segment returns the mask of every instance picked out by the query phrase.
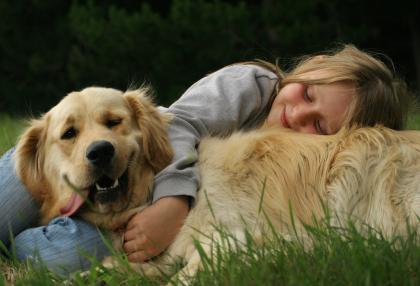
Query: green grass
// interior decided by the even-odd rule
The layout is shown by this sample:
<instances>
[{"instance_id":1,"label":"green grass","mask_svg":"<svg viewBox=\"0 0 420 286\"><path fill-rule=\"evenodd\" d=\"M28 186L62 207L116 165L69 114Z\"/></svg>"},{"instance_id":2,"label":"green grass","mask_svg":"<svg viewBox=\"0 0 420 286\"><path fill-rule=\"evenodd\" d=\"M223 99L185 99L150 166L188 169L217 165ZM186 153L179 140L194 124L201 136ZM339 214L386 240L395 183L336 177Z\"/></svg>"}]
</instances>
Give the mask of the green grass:
<instances>
[{"instance_id":1,"label":"green grass","mask_svg":"<svg viewBox=\"0 0 420 286\"><path fill-rule=\"evenodd\" d=\"M16 144L16 139L21 132L24 126L24 120L5 114L0 114L0 154L2 154Z\"/></svg>"},{"instance_id":2,"label":"green grass","mask_svg":"<svg viewBox=\"0 0 420 286\"><path fill-rule=\"evenodd\" d=\"M407 124L407 129L420 130L420 113L414 113L409 116Z\"/></svg>"},{"instance_id":3,"label":"green grass","mask_svg":"<svg viewBox=\"0 0 420 286\"><path fill-rule=\"evenodd\" d=\"M413 233L406 239L398 238L388 241L382 238L376 232L363 236L354 229L340 230L328 227L310 229L314 247L308 249L297 241L286 241L278 237L263 247L258 247L250 240L242 251L215 252L215 256L205 258L206 263L204 268L191 283L195 285L376 285L420 285L420 239L419 234ZM76 274L69 280L54 274L43 268L35 268L30 265L20 264L12 259L1 256L0 261L0 286L7 285L12 280L16 285L157 285L168 282L167 277L162 280L155 280L144 277L125 268L118 270L105 271L101 273L94 270L100 263L96 263L89 275L83 278ZM0 115L0 154L14 145L17 136L23 125L23 121L6 115ZM410 129L420 129L420 115L412 115L408 124Z\"/></svg>"},{"instance_id":4,"label":"green grass","mask_svg":"<svg viewBox=\"0 0 420 286\"><path fill-rule=\"evenodd\" d=\"M396 238L390 241L383 238L377 233L372 231L368 234L362 235L353 228L339 229L328 227L309 228L312 247L305 246L297 240L287 241L278 236L271 240L265 247L257 247L250 239L241 250L233 250L232 245L217 248L211 256L201 256L204 262L204 269L190 282L194 285L307 285L420 285L420 236L414 232L406 238ZM74 274L71 278L65 278L55 275L43 268L35 269L28 266L16 269L16 265L11 267L16 271L14 281L15 285L82 285L159 285L170 282L168 276L158 280L144 277L124 266L120 269L106 270L102 273L94 270L100 265L96 263L87 277L81 277L79 273ZM0 277L0 285L6 281L4 273ZM232 249L229 251L219 251L223 249Z\"/></svg>"}]
</instances>

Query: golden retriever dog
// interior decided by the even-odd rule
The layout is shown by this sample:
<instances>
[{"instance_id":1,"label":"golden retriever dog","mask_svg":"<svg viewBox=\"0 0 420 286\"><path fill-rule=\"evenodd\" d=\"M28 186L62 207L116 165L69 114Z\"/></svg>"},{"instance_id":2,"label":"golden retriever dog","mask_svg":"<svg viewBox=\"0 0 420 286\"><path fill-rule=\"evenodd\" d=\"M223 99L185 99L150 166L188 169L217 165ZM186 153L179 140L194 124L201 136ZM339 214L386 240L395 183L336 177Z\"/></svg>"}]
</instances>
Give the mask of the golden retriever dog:
<instances>
[{"instance_id":1,"label":"golden retriever dog","mask_svg":"<svg viewBox=\"0 0 420 286\"><path fill-rule=\"evenodd\" d=\"M218 243L224 243L220 228L229 234L227 239L239 247L249 234L258 245L269 239L273 228L280 236L291 237L295 232L305 236L305 226L326 218L326 208L333 214L329 218L332 225L344 225L350 220L362 229L367 225L387 236L406 235L408 226L418 231L420 211L420 131L394 131L381 127L344 130L335 135L325 136L296 133L288 130L263 128L245 133L239 132L225 138L206 138L200 143L198 164L201 178L201 183L197 199L174 242L162 255L145 264L132 264L134 268L151 275L166 273L177 258L186 264L179 273L182 280L194 274L202 266L200 250L210 255ZM41 204L44 223L56 215L71 215L77 211L86 219L102 227L115 230L123 226L130 216L146 204L152 188L154 174L168 164L172 154L165 131L169 119L156 110L141 90L123 93L112 89L88 88L80 92L71 93L39 120L35 120L21 138L16 151L17 171L25 184ZM202 249L196 250L195 241L201 242ZM82 204L88 197L91 204Z\"/></svg>"},{"instance_id":2,"label":"golden retriever dog","mask_svg":"<svg viewBox=\"0 0 420 286\"><path fill-rule=\"evenodd\" d=\"M39 119L32 121L29 128L21 136L15 153L17 174L41 206L41 223L45 224L54 217L61 215L70 216L78 210L82 217L106 229L115 230L124 226L127 221L147 200L150 195L154 175L168 164L172 157L172 152L165 129L168 118L160 114L147 97L147 89L141 89L124 93L115 89L92 87L68 95L57 105ZM86 200L90 204L83 204Z\"/></svg>"}]
</instances>

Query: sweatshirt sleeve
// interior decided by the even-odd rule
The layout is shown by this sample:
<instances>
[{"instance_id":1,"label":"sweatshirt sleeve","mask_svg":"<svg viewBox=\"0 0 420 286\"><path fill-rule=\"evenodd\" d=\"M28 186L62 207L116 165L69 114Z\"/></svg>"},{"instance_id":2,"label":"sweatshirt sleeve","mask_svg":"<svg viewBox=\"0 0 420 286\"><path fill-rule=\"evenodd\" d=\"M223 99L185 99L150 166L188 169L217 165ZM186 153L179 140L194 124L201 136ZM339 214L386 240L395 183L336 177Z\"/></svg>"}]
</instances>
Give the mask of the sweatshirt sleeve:
<instances>
[{"instance_id":1,"label":"sweatshirt sleeve","mask_svg":"<svg viewBox=\"0 0 420 286\"><path fill-rule=\"evenodd\" d=\"M205 77L194 84L175 102L166 110L174 115L168 130L169 136L174 152L172 163L156 175L153 197L153 202L163 197L183 195L191 197L193 203L199 186L199 176L196 164L198 158L197 147L203 137L211 135L227 135L236 130L243 129L253 124L265 112L278 79L275 74L261 67L254 65L232 65L215 72Z\"/></svg>"}]
</instances>

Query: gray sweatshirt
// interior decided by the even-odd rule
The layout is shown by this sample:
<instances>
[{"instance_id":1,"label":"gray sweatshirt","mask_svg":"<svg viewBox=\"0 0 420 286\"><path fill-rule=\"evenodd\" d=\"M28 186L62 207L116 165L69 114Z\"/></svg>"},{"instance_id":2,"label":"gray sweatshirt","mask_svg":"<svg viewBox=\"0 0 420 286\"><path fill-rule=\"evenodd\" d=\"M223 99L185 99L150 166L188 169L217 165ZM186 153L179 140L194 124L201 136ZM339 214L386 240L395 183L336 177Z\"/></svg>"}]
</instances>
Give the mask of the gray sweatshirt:
<instances>
[{"instance_id":1,"label":"gray sweatshirt","mask_svg":"<svg viewBox=\"0 0 420 286\"><path fill-rule=\"evenodd\" d=\"M197 158L197 147L203 137L212 135L225 136L236 130L246 130L255 128L264 121L270 109L274 91L278 78L275 74L259 66L239 64L226 67L203 78L190 87L182 96L166 110L175 115L168 129L170 141L174 150L174 157L170 165L156 175L153 198L154 202L162 197L183 195L188 196L194 201L200 184L198 170L196 166Z\"/></svg>"}]
</instances>

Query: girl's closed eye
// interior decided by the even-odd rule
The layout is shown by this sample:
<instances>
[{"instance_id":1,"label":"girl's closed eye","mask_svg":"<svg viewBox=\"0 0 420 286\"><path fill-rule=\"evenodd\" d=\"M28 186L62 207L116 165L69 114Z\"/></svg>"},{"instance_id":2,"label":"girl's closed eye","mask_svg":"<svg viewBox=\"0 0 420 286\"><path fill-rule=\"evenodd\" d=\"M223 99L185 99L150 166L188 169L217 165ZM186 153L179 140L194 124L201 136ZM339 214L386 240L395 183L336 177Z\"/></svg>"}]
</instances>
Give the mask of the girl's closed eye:
<instances>
[{"instance_id":1,"label":"girl's closed eye","mask_svg":"<svg viewBox=\"0 0 420 286\"><path fill-rule=\"evenodd\" d=\"M317 120L314 120L314 127L317 133L322 135L326 135L328 134L323 127L319 119L315 119ZM314 100L310 93L310 89L309 86L306 86L303 96L305 101L312 103Z\"/></svg>"},{"instance_id":2,"label":"girl's closed eye","mask_svg":"<svg viewBox=\"0 0 420 286\"><path fill-rule=\"evenodd\" d=\"M318 134L323 135L328 135L328 131L327 133L324 128L321 125L320 120L315 120L314 123L315 128Z\"/></svg>"},{"instance_id":3,"label":"girl's closed eye","mask_svg":"<svg viewBox=\"0 0 420 286\"><path fill-rule=\"evenodd\" d=\"M312 102L313 100L309 93L309 87L307 86L304 91L303 98L304 96L305 101Z\"/></svg>"}]
</instances>

